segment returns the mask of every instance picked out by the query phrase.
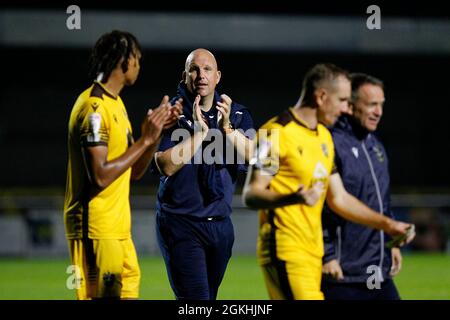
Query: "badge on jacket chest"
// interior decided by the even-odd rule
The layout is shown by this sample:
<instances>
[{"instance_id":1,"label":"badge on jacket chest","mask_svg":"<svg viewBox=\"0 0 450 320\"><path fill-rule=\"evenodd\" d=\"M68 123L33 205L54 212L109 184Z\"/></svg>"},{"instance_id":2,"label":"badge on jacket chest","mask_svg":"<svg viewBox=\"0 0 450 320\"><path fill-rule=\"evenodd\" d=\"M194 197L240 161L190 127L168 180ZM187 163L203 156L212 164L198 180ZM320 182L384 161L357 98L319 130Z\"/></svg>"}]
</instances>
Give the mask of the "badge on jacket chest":
<instances>
[{"instance_id":1,"label":"badge on jacket chest","mask_svg":"<svg viewBox=\"0 0 450 320\"><path fill-rule=\"evenodd\" d=\"M385 159L383 151L378 147L380 146L374 146L373 148L373 152L374 151L376 156L379 161L380 162L384 162Z\"/></svg>"}]
</instances>

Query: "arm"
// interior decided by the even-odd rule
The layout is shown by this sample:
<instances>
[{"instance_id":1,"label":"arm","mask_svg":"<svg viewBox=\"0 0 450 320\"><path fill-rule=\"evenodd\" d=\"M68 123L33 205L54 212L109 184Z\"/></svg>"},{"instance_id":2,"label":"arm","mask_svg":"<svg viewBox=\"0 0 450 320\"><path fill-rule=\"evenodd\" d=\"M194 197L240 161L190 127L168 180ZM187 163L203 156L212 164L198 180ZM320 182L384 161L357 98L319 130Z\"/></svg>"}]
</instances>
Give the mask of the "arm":
<instances>
[{"instance_id":1,"label":"arm","mask_svg":"<svg viewBox=\"0 0 450 320\"><path fill-rule=\"evenodd\" d=\"M225 133L226 139L232 143L238 154L241 159L245 159L247 164L253 156L254 148L254 142L250 139L237 130L231 128L230 118L231 106L232 102L231 98L224 94L221 95L222 100L221 102L217 102L218 106L215 106L222 116L221 120L220 125Z\"/></svg>"},{"instance_id":2,"label":"arm","mask_svg":"<svg viewBox=\"0 0 450 320\"><path fill-rule=\"evenodd\" d=\"M149 146L145 152L138 159L134 164L132 167L131 178L133 180L137 180L141 179L145 172L146 172L149 165L150 164L153 157L160 141L160 137L156 142Z\"/></svg>"},{"instance_id":3,"label":"arm","mask_svg":"<svg viewBox=\"0 0 450 320\"><path fill-rule=\"evenodd\" d=\"M169 115L169 110L167 105L168 97L165 96L160 105L155 111L149 114L144 121L142 128L142 136L123 154L117 158L111 160L107 160L108 151L108 147L103 145L84 148L85 163L89 178L92 184L101 190L106 188L128 169L134 165L147 150L151 146L159 141L159 137L164 124Z\"/></svg>"},{"instance_id":4,"label":"arm","mask_svg":"<svg viewBox=\"0 0 450 320\"><path fill-rule=\"evenodd\" d=\"M344 218L353 222L365 225L377 229L382 230L392 236L404 235L410 226L411 225L405 223L396 221L375 212L346 191L341 180L339 173L335 173L330 176L329 188L327 194L327 203L332 210Z\"/></svg>"},{"instance_id":5,"label":"arm","mask_svg":"<svg viewBox=\"0 0 450 320\"><path fill-rule=\"evenodd\" d=\"M183 167L192 157L198 150L201 146L207 134L200 131L194 133L194 134L177 145L162 152L156 152L155 157L156 164L161 174L167 176L171 176Z\"/></svg>"},{"instance_id":6,"label":"arm","mask_svg":"<svg viewBox=\"0 0 450 320\"><path fill-rule=\"evenodd\" d=\"M268 189L270 182L273 177L269 175L263 175L260 170L251 166L248 171L243 192L243 201L245 205L253 209L270 209L295 204L303 203L309 206L313 206L319 199L323 190L323 185L317 184L310 189L306 189L301 185L297 191L289 194L281 194Z\"/></svg>"},{"instance_id":7,"label":"arm","mask_svg":"<svg viewBox=\"0 0 450 320\"><path fill-rule=\"evenodd\" d=\"M336 240L337 236L336 231L338 226L336 220L337 216L332 213L327 206L324 206L322 213L322 227L323 231L324 251L323 262L326 263L331 260L337 259L338 257L336 250Z\"/></svg>"},{"instance_id":8,"label":"arm","mask_svg":"<svg viewBox=\"0 0 450 320\"><path fill-rule=\"evenodd\" d=\"M324 226L323 228L324 248L324 252L322 272L324 275L332 277L339 280L343 280L343 272L336 255L334 242L332 241L329 228Z\"/></svg>"},{"instance_id":9,"label":"arm","mask_svg":"<svg viewBox=\"0 0 450 320\"><path fill-rule=\"evenodd\" d=\"M166 176L170 176L174 174L184 166L198 150L201 146L203 141L206 137L208 132L208 127L205 121L203 120L199 104L200 96L198 95L195 100L193 106L193 112L194 124L199 126L200 130L195 129L193 135L173 147L161 152L156 153L155 157L155 161L160 173Z\"/></svg>"}]
</instances>

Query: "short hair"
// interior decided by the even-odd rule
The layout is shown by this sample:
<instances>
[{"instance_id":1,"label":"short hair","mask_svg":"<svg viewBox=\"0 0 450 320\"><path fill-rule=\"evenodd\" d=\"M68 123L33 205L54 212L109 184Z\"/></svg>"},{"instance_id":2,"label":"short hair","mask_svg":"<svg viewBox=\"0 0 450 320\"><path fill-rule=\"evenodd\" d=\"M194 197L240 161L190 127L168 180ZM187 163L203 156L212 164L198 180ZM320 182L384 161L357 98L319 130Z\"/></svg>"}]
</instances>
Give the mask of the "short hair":
<instances>
[{"instance_id":1,"label":"short hair","mask_svg":"<svg viewBox=\"0 0 450 320\"><path fill-rule=\"evenodd\" d=\"M107 81L111 73L123 57L123 61L121 67L124 73L128 70L128 62L131 55L142 51L139 43L136 37L129 32L114 30L114 31L104 34L98 39L92 51L89 61L89 77L93 80L97 78L101 72L103 75L101 81L103 83Z\"/></svg>"},{"instance_id":2,"label":"short hair","mask_svg":"<svg viewBox=\"0 0 450 320\"><path fill-rule=\"evenodd\" d=\"M187 57L185 63L185 70L187 70L189 69L189 65L188 62L192 62L192 58L195 52L200 51L204 51L210 54L213 58L216 65L216 69L219 70L218 65L218 64L217 60L215 56L210 50L203 48L198 48L196 49L191 51Z\"/></svg>"},{"instance_id":3,"label":"short hair","mask_svg":"<svg viewBox=\"0 0 450 320\"><path fill-rule=\"evenodd\" d=\"M318 88L323 87L329 84L341 76L345 77L346 79L350 80L348 71L330 63L321 63L313 66L306 74L303 80L302 88L301 99L303 105L315 105L314 97L314 93Z\"/></svg>"},{"instance_id":4,"label":"short hair","mask_svg":"<svg viewBox=\"0 0 450 320\"><path fill-rule=\"evenodd\" d=\"M349 75L351 76L350 77L352 89L351 99L352 103L358 99L358 92L360 87L366 84L371 84L379 87L384 90L384 85L383 81L373 76L362 73L353 73Z\"/></svg>"}]
</instances>

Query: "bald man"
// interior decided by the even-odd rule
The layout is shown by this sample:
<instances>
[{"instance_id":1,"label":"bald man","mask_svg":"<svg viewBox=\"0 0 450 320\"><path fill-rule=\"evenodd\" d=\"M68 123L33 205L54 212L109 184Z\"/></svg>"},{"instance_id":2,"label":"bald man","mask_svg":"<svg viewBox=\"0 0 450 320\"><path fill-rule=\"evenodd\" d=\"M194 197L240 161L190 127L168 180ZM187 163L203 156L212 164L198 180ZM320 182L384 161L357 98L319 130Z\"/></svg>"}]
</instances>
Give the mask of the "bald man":
<instances>
[{"instance_id":1,"label":"bald man","mask_svg":"<svg viewBox=\"0 0 450 320\"><path fill-rule=\"evenodd\" d=\"M234 229L230 218L232 197L239 171L246 171L246 165L252 156L254 131L252 118L247 108L234 102L227 94L218 95L216 88L222 78L214 55L205 49L196 49L188 55L174 101L183 100L183 114L176 125L165 132L154 160L154 170L160 174L160 184L157 199L157 235L160 248L165 261L170 283L177 299L215 300L231 254L234 240Z\"/></svg>"}]
</instances>

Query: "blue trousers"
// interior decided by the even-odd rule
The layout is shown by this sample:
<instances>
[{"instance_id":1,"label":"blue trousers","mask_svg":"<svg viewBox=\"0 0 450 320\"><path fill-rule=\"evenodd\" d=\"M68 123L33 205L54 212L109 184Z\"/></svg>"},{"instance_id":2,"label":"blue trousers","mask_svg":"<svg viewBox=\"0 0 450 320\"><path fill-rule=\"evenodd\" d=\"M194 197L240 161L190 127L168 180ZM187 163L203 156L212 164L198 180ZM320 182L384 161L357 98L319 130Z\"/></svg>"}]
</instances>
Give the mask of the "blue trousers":
<instances>
[{"instance_id":1,"label":"blue trousers","mask_svg":"<svg viewBox=\"0 0 450 320\"><path fill-rule=\"evenodd\" d=\"M392 279L385 279L381 284L380 289L368 289L366 283L337 283L326 281L322 281L322 291L324 294L326 300L400 300L400 297L396 287Z\"/></svg>"},{"instance_id":2,"label":"blue trousers","mask_svg":"<svg viewBox=\"0 0 450 320\"><path fill-rule=\"evenodd\" d=\"M165 263L171 287L178 300L215 300L229 260L232 254L232 248L234 241L234 230L230 217L215 218L211 220L179 215L158 213L156 224L158 241Z\"/></svg>"}]
</instances>

